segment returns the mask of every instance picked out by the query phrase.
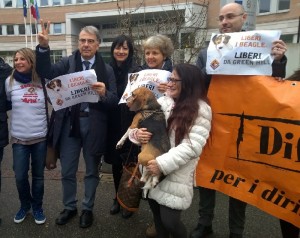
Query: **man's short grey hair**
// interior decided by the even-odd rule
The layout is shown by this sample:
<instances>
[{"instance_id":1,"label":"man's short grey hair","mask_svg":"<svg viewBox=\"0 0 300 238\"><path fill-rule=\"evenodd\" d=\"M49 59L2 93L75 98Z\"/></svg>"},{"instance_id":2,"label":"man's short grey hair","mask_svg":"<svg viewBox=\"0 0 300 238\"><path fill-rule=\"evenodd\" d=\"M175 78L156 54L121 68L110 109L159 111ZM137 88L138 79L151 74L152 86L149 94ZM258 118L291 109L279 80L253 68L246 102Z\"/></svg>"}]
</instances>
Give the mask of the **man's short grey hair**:
<instances>
[{"instance_id":1,"label":"man's short grey hair","mask_svg":"<svg viewBox=\"0 0 300 238\"><path fill-rule=\"evenodd\" d=\"M99 43L101 42L101 39L99 30L94 26L86 26L82 28L81 31L81 32L83 31L88 33L91 34L95 35Z\"/></svg>"},{"instance_id":2,"label":"man's short grey hair","mask_svg":"<svg viewBox=\"0 0 300 238\"><path fill-rule=\"evenodd\" d=\"M142 43L144 51L147 49L151 49L156 48L160 50L164 57L166 57L171 58L169 57L173 54L174 48L172 41L169 37L165 36L166 35L156 34L158 35L151 36L145 40Z\"/></svg>"}]
</instances>

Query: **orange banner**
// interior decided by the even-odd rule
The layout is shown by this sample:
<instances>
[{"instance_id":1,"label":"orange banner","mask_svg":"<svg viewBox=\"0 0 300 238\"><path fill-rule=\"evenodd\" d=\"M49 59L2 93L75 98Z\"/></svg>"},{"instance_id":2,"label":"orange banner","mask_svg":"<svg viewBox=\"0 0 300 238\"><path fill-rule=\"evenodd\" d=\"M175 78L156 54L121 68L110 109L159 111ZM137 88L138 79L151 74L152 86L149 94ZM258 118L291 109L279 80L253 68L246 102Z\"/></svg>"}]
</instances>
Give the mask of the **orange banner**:
<instances>
[{"instance_id":1,"label":"orange banner","mask_svg":"<svg viewBox=\"0 0 300 238\"><path fill-rule=\"evenodd\" d=\"M210 139L201 156L196 172L196 179L197 185L214 189L251 204L272 215L290 222L300 228L300 82L292 81L279 82L275 78L267 76L229 76L217 75L212 78L209 90L209 96L213 113L213 121Z\"/></svg>"}]
</instances>

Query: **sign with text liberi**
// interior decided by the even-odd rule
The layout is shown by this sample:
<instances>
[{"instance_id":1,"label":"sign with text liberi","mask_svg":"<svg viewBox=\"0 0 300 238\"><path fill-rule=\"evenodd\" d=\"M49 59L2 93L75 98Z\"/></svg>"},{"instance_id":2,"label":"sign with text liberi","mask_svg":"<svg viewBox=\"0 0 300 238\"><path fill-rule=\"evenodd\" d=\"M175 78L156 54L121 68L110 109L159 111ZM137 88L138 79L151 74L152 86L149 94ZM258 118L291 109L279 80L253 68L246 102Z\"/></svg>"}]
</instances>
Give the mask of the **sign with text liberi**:
<instances>
[{"instance_id":1,"label":"sign with text liberi","mask_svg":"<svg viewBox=\"0 0 300 238\"><path fill-rule=\"evenodd\" d=\"M272 75L272 67L273 57L271 56L272 42L279 39L280 35L280 31L264 31L251 31L232 33L212 34L207 53L207 57L206 70L208 74L245 75Z\"/></svg>"},{"instance_id":2,"label":"sign with text liberi","mask_svg":"<svg viewBox=\"0 0 300 238\"><path fill-rule=\"evenodd\" d=\"M275 78L268 76L227 76L215 75L212 79L209 90L209 98L211 103L213 114L212 133L202 154L196 170L196 179L197 185L214 189L251 204L277 217L290 222L300 227L300 117L299 97L300 82L290 81L279 82Z\"/></svg>"},{"instance_id":3,"label":"sign with text liberi","mask_svg":"<svg viewBox=\"0 0 300 238\"><path fill-rule=\"evenodd\" d=\"M167 83L167 78L172 74L168 71L159 69L147 69L134 73L132 73L128 74L128 82L124 92L121 98L119 103L126 103L126 99L131 96L131 93L136 89L140 87L145 87L149 89L154 94L156 98L158 98L162 96L164 92L159 91L157 86L161 83Z\"/></svg>"},{"instance_id":4,"label":"sign with text liberi","mask_svg":"<svg viewBox=\"0 0 300 238\"><path fill-rule=\"evenodd\" d=\"M54 109L56 111L60 109L72 106L82 102L99 102L99 95L95 91L91 89L90 84L97 82L96 72L92 69L64 75L58 77L47 82L46 87L47 93Z\"/></svg>"}]
</instances>

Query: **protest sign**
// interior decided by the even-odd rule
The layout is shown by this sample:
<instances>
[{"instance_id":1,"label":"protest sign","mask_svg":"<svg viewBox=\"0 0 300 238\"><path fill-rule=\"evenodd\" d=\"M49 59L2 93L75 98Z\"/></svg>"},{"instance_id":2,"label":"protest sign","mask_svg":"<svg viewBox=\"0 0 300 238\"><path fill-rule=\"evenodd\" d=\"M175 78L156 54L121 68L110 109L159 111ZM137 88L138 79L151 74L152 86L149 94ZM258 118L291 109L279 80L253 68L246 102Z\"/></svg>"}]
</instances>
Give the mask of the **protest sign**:
<instances>
[{"instance_id":1,"label":"protest sign","mask_svg":"<svg viewBox=\"0 0 300 238\"><path fill-rule=\"evenodd\" d=\"M272 75L272 66L273 58L271 55L272 42L279 39L280 35L280 31L252 31L232 33L212 34L207 53L207 57L206 70L207 74L252 75Z\"/></svg>"},{"instance_id":2,"label":"protest sign","mask_svg":"<svg viewBox=\"0 0 300 238\"><path fill-rule=\"evenodd\" d=\"M211 135L199 161L196 171L196 181L197 185L217 190L253 205L272 215L292 223L300 228L300 188L299 184L300 178L300 115L299 98L300 82L288 81L279 82L275 78L268 76L235 76L213 75L208 94L212 107L213 117Z\"/></svg>"},{"instance_id":3,"label":"protest sign","mask_svg":"<svg viewBox=\"0 0 300 238\"><path fill-rule=\"evenodd\" d=\"M87 70L69 74L60 76L47 82L46 87L47 93L49 97L53 107L55 111L64 108L83 102L98 102L99 96L95 91L91 89L90 84L97 82L96 72L92 69L93 70Z\"/></svg>"},{"instance_id":4,"label":"protest sign","mask_svg":"<svg viewBox=\"0 0 300 238\"><path fill-rule=\"evenodd\" d=\"M157 87L160 83L167 83L167 79L171 74L169 71L156 69L146 69L148 70L144 70L134 73L132 73L128 75L128 83L119 103L126 103L126 99L131 96L132 91L133 91L137 88L141 87L145 87L152 91L156 97L157 98L158 98L162 96L164 92L160 92Z\"/></svg>"}]
</instances>

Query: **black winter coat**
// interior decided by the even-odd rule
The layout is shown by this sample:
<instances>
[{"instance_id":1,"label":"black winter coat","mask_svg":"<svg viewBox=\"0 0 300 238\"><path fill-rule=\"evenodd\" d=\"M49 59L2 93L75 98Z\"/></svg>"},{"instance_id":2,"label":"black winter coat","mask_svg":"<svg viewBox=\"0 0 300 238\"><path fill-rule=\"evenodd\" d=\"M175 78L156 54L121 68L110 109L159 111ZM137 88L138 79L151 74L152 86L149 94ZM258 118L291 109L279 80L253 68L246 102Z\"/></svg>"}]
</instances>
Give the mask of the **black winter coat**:
<instances>
[{"instance_id":1,"label":"black winter coat","mask_svg":"<svg viewBox=\"0 0 300 238\"><path fill-rule=\"evenodd\" d=\"M3 59L1 57L0 59L0 147L5 147L8 143L8 132L7 115L6 111L11 109L11 104L7 101L6 97L5 88L5 82L6 78L10 75L12 71L12 67L5 63Z\"/></svg>"},{"instance_id":2,"label":"black winter coat","mask_svg":"<svg viewBox=\"0 0 300 238\"><path fill-rule=\"evenodd\" d=\"M106 151L107 136L108 109L117 107L117 101L118 103L115 77L112 68L108 65L104 63L105 71L107 72L98 73L97 68L103 60L100 53L96 53L96 60L94 66L91 68L95 69L98 81L101 81L105 83L107 89L106 96L96 103L89 103L89 135L88 135L93 143L89 144L87 150L93 155L103 155ZM58 76L76 72L76 68L78 64L77 60L78 51L76 51L71 56L62 58L57 64L51 64L50 57L50 50L43 53L39 51L39 46L36 47L37 71L42 78L52 79ZM66 113L69 113L69 108L65 108L55 112L54 116L53 141L53 145L58 148L62 127ZM74 120L79 119L79 114L74 116ZM70 136L77 136L75 135L71 135L71 129L70 131ZM82 65L80 60L81 69L82 71ZM71 121L73 120L71 113ZM78 131L77 127L76 131Z\"/></svg>"}]
</instances>

